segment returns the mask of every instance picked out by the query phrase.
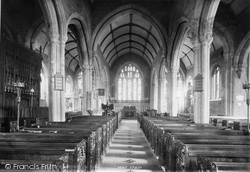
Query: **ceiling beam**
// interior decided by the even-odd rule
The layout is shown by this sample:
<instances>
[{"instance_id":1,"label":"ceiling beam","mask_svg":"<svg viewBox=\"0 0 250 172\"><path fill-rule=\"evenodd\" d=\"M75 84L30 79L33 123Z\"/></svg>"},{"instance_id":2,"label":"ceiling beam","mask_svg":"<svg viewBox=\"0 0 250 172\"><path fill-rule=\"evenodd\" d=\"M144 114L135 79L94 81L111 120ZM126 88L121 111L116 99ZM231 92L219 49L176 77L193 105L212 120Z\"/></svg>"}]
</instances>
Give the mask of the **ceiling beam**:
<instances>
[{"instance_id":1,"label":"ceiling beam","mask_svg":"<svg viewBox=\"0 0 250 172\"><path fill-rule=\"evenodd\" d=\"M110 24L110 30L112 38L112 41L110 42L113 42L115 49L116 53L114 54L117 54L116 44L114 40L114 32L113 34L112 24ZM106 56L106 58L107 58L107 57Z\"/></svg>"}]
</instances>

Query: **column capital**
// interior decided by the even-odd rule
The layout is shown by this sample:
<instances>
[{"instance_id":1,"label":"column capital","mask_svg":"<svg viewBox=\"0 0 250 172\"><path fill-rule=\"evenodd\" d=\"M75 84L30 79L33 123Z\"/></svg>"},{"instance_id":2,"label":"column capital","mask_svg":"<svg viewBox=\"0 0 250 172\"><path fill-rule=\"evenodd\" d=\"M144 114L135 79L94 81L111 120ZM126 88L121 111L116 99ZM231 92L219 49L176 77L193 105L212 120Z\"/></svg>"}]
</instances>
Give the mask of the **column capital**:
<instances>
[{"instance_id":1,"label":"column capital","mask_svg":"<svg viewBox=\"0 0 250 172\"><path fill-rule=\"evenodd\" d=\"M67 35L64 35L60 36L60 40L61 42L59 43L64 44L65 44L68 39L68 36Z\"/></svg>"},{"instance_id":2,"label":"column capital","mask_svg":"<svg viewBox=\"0 0 250 172\"><path fill-rule=\"evenodd\" d=\"M171 67L171 72L173 73L177 73L179 71L179 67Z\"/></svg>"},{"instance_id":3,"label":"column capital","mask_svg":"<svg viewBox=\"0 0 250 172\"><path fill-rule=\"evenodd\" d=\"M223 52L223 55L222 55L224 59L233 59L234 55L234 53L230 52Z\"/></svg>"},{"instance_id":4,"label":"column capital","mask_svg":"<svg viewBox=\"0 0 250 172\"><path fill-rule=\"evenodd\" d=\"M55 42L55 43L59 41L59 34L56 32L50 32L49 35L49 39L51 42Z\"/></svg>"},{"instance_id":5,"label":"column capital","mask_svg":"<svg viewBox=\"0 0 250 172\"><path fill-rule=\"evenodd\" d=\"M200 39L200 41L202 45L207 45L205 44L210 45L211 44L213 40L212 33L210 32L208 32L204 34L199 37Z\"/></svg>"},{"instance_id":6,"label":"column capital","mask_svg":"<svg viewBox=\"0 0 250 172\"><path fill-rule=\"evenodd\" d=\"M239 78L241 78L245 72L246 68L247 68L247 64L243 63L242 64L234 65L234 67L233 67L235 71L238 75Z\"/></svg>"},{"instance_id":7,"label":"column capital","mask_svg":"<svg viewBox=\"0 0 250 172\"><path fill-rule=\"evenodd\" d=\"M82 64L82 69L85 70L90 70L94 67L93 66L88 64L84 64L83 66Z\"/></svg>"}]
</instances>

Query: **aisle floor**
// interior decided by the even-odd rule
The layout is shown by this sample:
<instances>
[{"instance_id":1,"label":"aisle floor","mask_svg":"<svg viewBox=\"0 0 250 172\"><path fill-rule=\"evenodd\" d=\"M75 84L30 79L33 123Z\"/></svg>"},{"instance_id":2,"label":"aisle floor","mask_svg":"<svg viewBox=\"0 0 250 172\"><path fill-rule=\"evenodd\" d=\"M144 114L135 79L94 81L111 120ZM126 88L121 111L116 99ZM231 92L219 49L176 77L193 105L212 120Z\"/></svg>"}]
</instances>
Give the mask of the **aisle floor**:
<instances>
[{"instance_id":1,"label":"aisle floor","mask_svg":"<svg viewBox=\"0 0 250 172\"><path fill-rule=\"evenodd\" d=\"M152 172L164 172L159 165L158 161L152 151L142 131L139 126L138 120L121 120L121 124L116 132L110 145L105 156L104 155L102 166L95 171L100 172L106 171L113 172Z\"/></svg>"}]
</instances>

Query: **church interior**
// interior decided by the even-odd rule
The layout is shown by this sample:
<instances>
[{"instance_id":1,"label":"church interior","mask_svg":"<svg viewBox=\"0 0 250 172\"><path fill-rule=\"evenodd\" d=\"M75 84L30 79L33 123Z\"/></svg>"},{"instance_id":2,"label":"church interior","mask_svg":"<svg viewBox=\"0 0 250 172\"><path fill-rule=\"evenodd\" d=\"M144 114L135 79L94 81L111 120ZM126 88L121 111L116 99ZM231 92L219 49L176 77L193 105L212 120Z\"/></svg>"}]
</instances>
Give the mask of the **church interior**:
<instances>
[{"instance_id":1,"label":"church interior","mask_svg":"<svg viewBox=\"0 0 250 172\"><path fill-rule=\"evenodd\" d=\"M67 171L124 171L128 172L187 171L250 171L250 140L249 136L250 92L250 0L17 0L0 0L0 136L0 170Z\"/></svg>"}]
</instances>

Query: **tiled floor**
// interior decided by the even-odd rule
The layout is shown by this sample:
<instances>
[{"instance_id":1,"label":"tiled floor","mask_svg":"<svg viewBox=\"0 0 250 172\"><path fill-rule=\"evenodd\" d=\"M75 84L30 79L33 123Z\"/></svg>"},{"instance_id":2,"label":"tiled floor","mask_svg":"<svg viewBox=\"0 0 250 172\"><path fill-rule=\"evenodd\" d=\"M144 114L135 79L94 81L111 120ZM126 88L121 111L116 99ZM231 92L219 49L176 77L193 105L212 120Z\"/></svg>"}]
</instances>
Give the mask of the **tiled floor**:
<instances>
[{"instance_id":1,"label":"tiled floor","mask_svg":"<svg viewBox=\"0 0 250 172\"><path fill-rule=\"evenodd\" d=\"M112 172L138 172L136 171L143 172L161 172L163 171L158 164L158 160L157 160L152 152L146 139L142 131L139 126L139 123L135 120L122 120L121 124L119 128L116 132L111 144L103 160L102 166L96 171L99 172L105 171Z\"/></svg>"}]
</instances>

